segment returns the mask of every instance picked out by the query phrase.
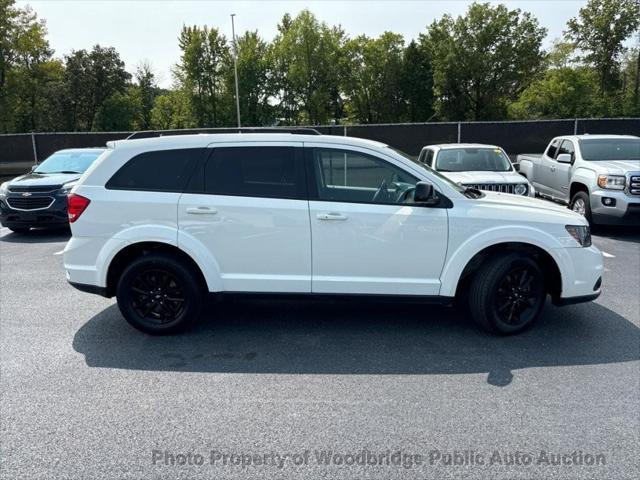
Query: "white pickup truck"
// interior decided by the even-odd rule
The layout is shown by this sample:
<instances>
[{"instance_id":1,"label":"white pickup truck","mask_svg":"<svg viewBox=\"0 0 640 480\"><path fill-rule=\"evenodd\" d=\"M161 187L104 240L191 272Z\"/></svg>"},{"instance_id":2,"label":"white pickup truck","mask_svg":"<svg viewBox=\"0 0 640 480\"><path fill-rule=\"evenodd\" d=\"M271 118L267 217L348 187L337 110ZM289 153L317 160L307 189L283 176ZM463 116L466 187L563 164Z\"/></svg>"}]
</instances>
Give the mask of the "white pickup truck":
<instances>
[{"instance_id":1,"label":"white pickup truck","mask_svg":"<svg viewBox=\"0 0 640 480\"><path fill-rule=\"evenodd\" d=\"M583 215L593 224L624 225L640 225L640 138L635 136L611 135L579 135L555 137L542 155L518 155L517 159L520 166L520 174L526 177L533 185L539 195L569 205L572 210Z\"/></svg>"}]
</instances>

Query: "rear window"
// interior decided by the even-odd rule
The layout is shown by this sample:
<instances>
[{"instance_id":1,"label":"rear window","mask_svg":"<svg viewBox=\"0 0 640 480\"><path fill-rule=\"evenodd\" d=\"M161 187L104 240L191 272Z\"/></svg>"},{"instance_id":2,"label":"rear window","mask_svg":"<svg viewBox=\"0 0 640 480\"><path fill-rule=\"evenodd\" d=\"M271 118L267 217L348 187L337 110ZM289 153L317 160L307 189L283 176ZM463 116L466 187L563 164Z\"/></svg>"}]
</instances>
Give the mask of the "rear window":
<instances>
[{"instance_id":1,"label":"rear window","mask_svg":"<svg viewBox=\"0 0 640 480\"><path fill-rule=\"evenodd\" d=\"M227 147L215 148L205 168L205 192L211 194L256 197L290 198L295 199L305 197L304 167L301 158L297 158L295 147L257 147Z\"/></svg>"},{"instance_id":2,"label":"rear window","mask_svg":"<svg viewBox=\"0 0 640 480\"><path fill-rule=\"evenodd\" d=\"M177 149L170 150L146 152L135 156L119 169L106 184L106 188L113 189L177 192L183 191L196 163L206 149Z\"/></svg>"},{"instance_id":3,"label":"rear window","mask_svg":"<svg viewBox=\"0 0 640 480\"><path fill-rule=\"evenodd\" d=\"M626 138L618 139L583 139L579 140L582 157L586 160L592 161L625 160L640 160L640 139Z\"/></svg>"}]
</instances>

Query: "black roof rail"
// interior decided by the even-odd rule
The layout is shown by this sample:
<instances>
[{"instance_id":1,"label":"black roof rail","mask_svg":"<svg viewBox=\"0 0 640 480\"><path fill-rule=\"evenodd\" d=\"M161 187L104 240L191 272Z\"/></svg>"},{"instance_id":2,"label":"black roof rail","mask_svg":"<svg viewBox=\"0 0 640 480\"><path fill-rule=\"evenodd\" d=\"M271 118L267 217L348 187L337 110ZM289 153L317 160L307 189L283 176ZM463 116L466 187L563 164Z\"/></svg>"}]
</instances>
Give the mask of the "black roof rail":
<instances>
[{"instance_id":1,"label":"black roof rail","mask_svg":"<svg viewBox=\"0 0 640 480\"><path fill-rule=\"evenodd\" d=\"M155 130L132 132L125 140L133 139L150 138L165 136L172 136L194 134L216 134L239 133L286 133L295 134L318 135L322 135L319 131L313 128L305 127L233 127L229 128L214 128L192 129L166 130Z\"/></svg>"}]
</instances>

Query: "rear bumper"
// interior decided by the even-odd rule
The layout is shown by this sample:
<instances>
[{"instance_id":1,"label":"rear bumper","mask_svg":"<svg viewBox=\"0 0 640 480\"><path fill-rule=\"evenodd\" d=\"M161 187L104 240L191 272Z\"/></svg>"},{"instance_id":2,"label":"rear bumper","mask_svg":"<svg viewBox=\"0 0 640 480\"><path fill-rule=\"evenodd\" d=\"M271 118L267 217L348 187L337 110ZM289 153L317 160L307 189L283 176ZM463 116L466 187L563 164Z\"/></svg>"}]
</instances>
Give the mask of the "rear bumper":
<instances>
[{"instance_id":1,"label":"rear bumper","mask_svg":"<svg viewBox=\"0 0 640 480\"><path fill-rule=\"evenodd\" d=\"M73 282L68 279L68 283L73 287L80 291L87 293L95 294L109 299L109 295L107 293L107 289L104 287Z\"/></svg>"}]
</instances>

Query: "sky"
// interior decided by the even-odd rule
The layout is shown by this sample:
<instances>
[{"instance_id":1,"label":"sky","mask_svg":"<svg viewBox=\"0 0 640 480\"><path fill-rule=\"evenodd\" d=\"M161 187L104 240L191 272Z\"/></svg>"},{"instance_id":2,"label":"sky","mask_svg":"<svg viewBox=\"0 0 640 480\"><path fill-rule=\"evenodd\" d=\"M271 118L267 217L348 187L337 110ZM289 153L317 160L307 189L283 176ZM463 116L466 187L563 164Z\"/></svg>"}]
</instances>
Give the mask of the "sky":
<instances>
[{"instance_id":1,"label":"sky","mask_svg":"<svg viewBox=\"0 0 640 480\"><path fill-rule=\"evenodd\" d=\"M386 30L402 34L407 42L425 30L426 26L446 13L456 16L464 13L471 2L465 0L397 1L384 0L264 1L224 1L202 0L198 1L142 0L135 1L115 0L33 0L16 2L20 6L30 5L47 23L49 41L58 58L77 49L89 49L96 44L115 47L124 61L129 72L134 72L137 65L144 61L149 61L161 87L168 87L172 84L171 68L179 59L180 53L177 40L182 24L217 26L229 39L232 35L230 14L235 13L236 36L247 30L257 30L264 39L271 40L277 32L276 26L286 12L293 16L306 7L321 20L331 25L341 25L350 36L362 35L377 36ZM550 46L554 38L561 37L568 21L586 4L586 0L501 0L509 7L531 12L548 31L545 47Z\"/></svg>"}]
</instances>

